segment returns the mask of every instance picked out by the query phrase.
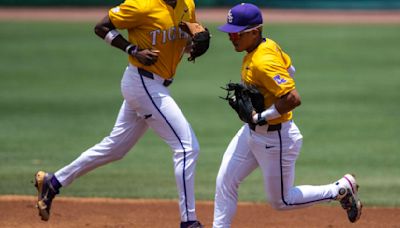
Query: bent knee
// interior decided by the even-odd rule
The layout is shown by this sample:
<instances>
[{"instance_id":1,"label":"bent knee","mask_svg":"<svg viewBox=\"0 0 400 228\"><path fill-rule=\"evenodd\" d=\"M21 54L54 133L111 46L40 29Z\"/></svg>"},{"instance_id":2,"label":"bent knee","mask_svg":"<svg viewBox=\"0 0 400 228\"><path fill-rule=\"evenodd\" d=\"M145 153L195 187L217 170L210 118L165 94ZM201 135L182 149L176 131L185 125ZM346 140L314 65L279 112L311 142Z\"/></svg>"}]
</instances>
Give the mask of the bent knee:
<instances>
[{"instance_id":1,"label":"bent knee","mask_svg":"<svg viewBox=\"0 0 400 228\"><path fill-rule=\"evenodd\" d=\"M115 161L120 160L125 157L125 153L118 153L120 154L116 154L112 156L110 156L110 160Z\"/></svg>"},{"instance_id":2,"label":"bent knee","mask_svg":"<svg viewBox=\"0 0 400 228\"><path fill-rule=\"evenodd\" d=\"M216 179L216 185L217 191L223 191L229 193L236 193L239 187L240 183L240 181L230 175L219 173Z\"/></svg>"},{"instance_id":3,"label":"bent knee","mask_svg":"<svg viewBox=\"0 0 400 228\"><path fill-rule=\"evenodd\" d=\"M109 153L105 154L101 154L96 156L91 156L96 158L93 158L97 160L102 160L106 163L112 162L114 161L121 160L124 156L126 154L114 153Z\"/></svg>"}]
</instances>

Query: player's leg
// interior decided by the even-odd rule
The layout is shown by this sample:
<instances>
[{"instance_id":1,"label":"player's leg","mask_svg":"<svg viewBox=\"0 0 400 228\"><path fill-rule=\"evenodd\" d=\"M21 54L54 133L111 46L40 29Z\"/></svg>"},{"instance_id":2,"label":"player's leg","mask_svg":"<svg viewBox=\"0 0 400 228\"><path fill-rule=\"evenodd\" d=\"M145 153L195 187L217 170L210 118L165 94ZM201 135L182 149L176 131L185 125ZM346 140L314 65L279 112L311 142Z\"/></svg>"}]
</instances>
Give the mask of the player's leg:
<instances>
[{"instance_id":1,"label":"player's leg","mask_svg":"<svg viewBox=\"0 0 400 228\"><path fill-rule=\"evenodd\" d=\"M76 178L102 165L122 158L132 147L147 129L146 123L124 102L120 110L119 114L112 132L99 143L82 153L79 157L69 164L56 172L54 175L40 170L35 176L35 185L38 190L38 200L37 204L41 218L47 221L49 218L52 201L55 195L59 193L59 189L62 186L67 186Z\"/></svg>"},{"instance_id":2,"label":"player's leg","mask_svg":"<svg viewBox=\"0 0 400 228\"><path fill-rule=\"evenodd\" d=\"M236 213L238 197L238 189L240 184L258 165L252 153L251 153L247 142L249 137L250 131L247 125L244 125L238 132L231 141L226 150L219 170L216 182L216 187L214 207L214 216L213 227L216 228L222 227L226 228L231 226L232 219L235 213Z\"/></svg>"},{"instance_id":3,"label":"player's leg","mask_svg":"<svg viewBox=\"0 0 400 228\"><path fill-rule=\"evenodd\" d=\"M160 107L160 112L163 115L154 115L154 118L150 118L146 121L155 131L171 148L173 152L174 171L179 197L179 201L181 220L182 222L195 221L197 220L195 209L195 193L194 189L196 164L200 149L198 141L196 136L190 125L180 110L171 97L167 98L164 98L163 104L167 104L163 107Z\"/></svg>"},{"instance_id":4,"label":"player's leg","mask_svg":"<svg viewBox=\"0 0 400 228\"><path fill-rule=\"evenodd\" d=\"M138 82L139 80L135 71L132 70L131 67L127 67L124 73L121 83L121 90L125 100L124 101L119 112L115 125L109 136L105 138L99 143L86 151L77 159L69 165L55 173L55 175L62 185L65 186L69 184L74 179L99 166L121 158L133 147L146 131L149 128L145 120L147 118L142 114L140 105L137 101L142 99L145 95L142 88Z\"/></svg>"},{"instance_id":5,"label":"player's leg","mask_svg":"<svg viewBox=\"0 0 400 228\"><path fill-rule=\"evenodd\" d=\"M38 200L37 205L39 210L39 214L43 220L48 220L49 218L52 201L55 195L59 193L59 188L62 186L67 186L76 178L100 166L115 160L121 159L132 147L144 133L148 127L143 116L141 116L132 108L134 104L132 105L125 101L124 101L119 112L115 125L109 136L103 139L100 143L85 151L76 159L68 165L57 171L54 175L40 170L35 176L35 185L38 191ZM132 77L131 72L127 69L124 74L124 78L122 83L122 87L126 84L132 82L128 79ZM126 100L132 100L131 94L124 94Z\"/></svg>"},{"instance_id":6,"label":"player's leg","mask_svg":"<svg viewBox=\"0 0 400 228\"><path fill-rule=\"evenodd\" d=\"M272 207L279 210L283 210L299 208L309 206L316 203L329 201L335 198L339 189L333 184L314 186L307 185L299 186L294 186L295 170L295 164L299 154L302 144L302 137L297 127L292 121L284 123L280 131L274 131L252 138L251 143L251 147L260 166L263 174L266 194L269 201Z\"/></svg>"},{"instance_id":7,"label":"player's leg","mask_svg":"<svg viewBox=\"0 0 400 228\"><path fill-rule=\"evenodd\" d=\"M99 143L82 153L78 158L68 165L56 172L55 176L63 186L67 186L76 178L100 166L119 159L123 158L126 153L136 144L140 137L144 134L148 127L142 117L138 116L136 112L125 101L122 105L114 126L110 134Z\"/></svg>"},{"instance_id":8,"label":"player's leg","mask_svg":"<svg viewBox=\"0 0 400 228\"><path fill-rule=\"evenodd\" d=\"M334 200L339 200L346 212L350 221L355 222L360 218L362 205L357 195L358 187L354 176L347 174L342 178L336 182L324 185L309 185L293 186L295 174L295 163L299 154L302 144L302 137L297 127L293 122L290 121L284 124L281 131L271 132L259 138L264 138L264 143L259 143L263 140L252 140L252 148L263 172L266 194L273 208L280 210L287 210L305 207L318 203Z\"/></svg>"},{"instance_id":9,"label":"player's leg","mask_svg":"<svg viewBox=\"0 0 400 228\"><path fill-rule=\"evenodd\" d=\"M189 150L186 152L177 152L173 153L173 158L175 179L179 197L180 218L182 223L186 222L197 221L197 217L195 208L195 191L194 187L195 185L195 181L196 163L198 158L199 152L198 154L199 149L197 148L195 149Z\"/></svg>"},{"instance_id":10,"label":"player's leg","mask_svg":"<svg viewBox=\"0 0 400 228\"><path fill-rule=\"evenodd\" d=\"M200 150L199 144L196 135L179 108L171 97L163 97L163 106L159 108L160 114L154 114L151 118L147 119L149 126L153 128L158 135L170 146L173 152L174 171L175 175L176 183L179 195L179 202L181 218L181 222L193 221L197 220L195 209L195 196L194 189L196 164Z\"/></svg>"},{"instance_id":11,"label":"player's leg","mask_svg":"<svg viewBox=\"0 0 400 228\"><path fill-rule=\"evenodd\" d=\"M143 89L143 97L139 100L135 101L139 105L138 111L141 115L146 117L146 122L171 148L174 153L173 158L177 188L179 195L179 202L181 218L181 222L189 222L197 220L195 209L195 204L194 183L196 163L200 149L196 135L177 104L170 95L168 88L158 81L137 75L136 79L141 79L137 83L141 85Z\"/></svg>"}]
</instances>

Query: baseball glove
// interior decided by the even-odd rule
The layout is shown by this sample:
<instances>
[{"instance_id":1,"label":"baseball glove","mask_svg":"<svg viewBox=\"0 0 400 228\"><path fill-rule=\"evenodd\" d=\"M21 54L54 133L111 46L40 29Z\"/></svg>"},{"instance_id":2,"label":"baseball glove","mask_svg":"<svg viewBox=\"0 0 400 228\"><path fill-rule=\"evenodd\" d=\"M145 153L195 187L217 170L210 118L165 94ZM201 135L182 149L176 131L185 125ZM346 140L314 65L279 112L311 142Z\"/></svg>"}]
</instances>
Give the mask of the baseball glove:
<instances>
[{"instance_id":1,"label":"baseball glove","mask_svg":"<svg viewBox=\"0 0 400 228\"><path fill-rule=\"evenodd\" d=\"M197 23L184 22L180 22L179 27L191 37L191 46L190 55L188 59L188 61L192 61L194 62L196 58L202 55L208 50L211 36L207 28L203 27L201 24Z\"/></svg>"},{"instance_id":2,"label":"baseball glove","mask_svg":"<svg viewBox=\"0 0 400 228\"><path fill-rule=\"evenodd\" d=\"M226 97L221 97L222 99L227 100L230 106L235 110L239 117L242 121L251 124L255 124L262 125L266 124L266 120L261 120L256 123L253 122L253 113L261 113L264 109L264 98L262 94L258 90L255 86L243 84L244 83L235 83L229 82L226 86L221 88L227 91Z\"/></svg>"}]
</instances>

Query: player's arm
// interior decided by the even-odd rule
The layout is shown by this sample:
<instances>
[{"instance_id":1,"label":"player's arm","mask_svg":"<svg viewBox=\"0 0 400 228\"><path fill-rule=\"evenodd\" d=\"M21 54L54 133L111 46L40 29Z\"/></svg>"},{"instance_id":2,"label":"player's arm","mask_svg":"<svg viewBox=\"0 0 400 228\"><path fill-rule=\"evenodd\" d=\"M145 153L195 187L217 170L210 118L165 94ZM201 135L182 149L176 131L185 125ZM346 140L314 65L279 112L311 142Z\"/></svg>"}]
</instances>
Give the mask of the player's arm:
<instances>
[{"instance_id":1,"label":"player's arm","mask_svg":"<svg viewBox=\"0 0 400 228\"><path fill-rule=\"evenodd\" d=\"M262 112L260 113L253 112L253 122L256 123L262 121L274 119L279 117L283 114L291 111L301 104L301 99L296 89L294 89L282 96L272 105Z\"/></svg>"},{"instance_id":2,"label":"player's arm","mask_svg":"<svg viewBox=\"0 0 400 228\"><path fill-rule=\"evenodd\" d=\"M145 49L141 49L137 46L132 44L121 35L116 29L116 28L111 21L108 15L107 15L97 23L94 28L95 33L101 38L111 45L119 49L136 58L140 62L145 65L152 65L157 61L158 57L158 51L154 50Z\"/></svg>"},{"instance_id":3,"label":"player's arm","mask_svg":"<svg viewBox=\"0 0 400 228\"><path fill-rule=\"evenodd\" d=\"M111 45L124 51L131 55L135 56L136 52L135 48L131 48L135 45L133 45L128 41L117 31L115 27L110 20L108 15L105 16L105 17L98 22L95 26L94 30L97 35Z\"/></svg>"},{"instance_id":4,"label":"player's arm","mask_svg":"<svg viewBox=\"0 0 400 228\"><path fill-rule=\"evenodd\" d=\"M301 104L301 99L296 89L294 89L289 92L281 97L275 102L275 106L277 110L280 114L283 114L291 111Z\"/></svg>"},{"instance_id":5,"label":"player's arm","mask_svg":"<svg viewBox=\"0 0 400 228\"><path fill-rule=\"evenodd\" d=\"M273 58L271 59L266 59L270 61L262 61L269 64L260 65L262 66L258 69L256 69L255 73L275 75L270 77L259 77L263 80L261 82L265 88L269 88L269 91L273 94L278 98L271 106L266 108L263 112L253 114L253 121L256 123L260 121L266 120L266 121L278 118L283 114L287 113L291 111L301 104L301 99L298 92L295 88L295 84L293 78L289 76L285 68L280 64L274 62ZM264 55L265 59L269 56Z\"/></svg>"}]
</instances>

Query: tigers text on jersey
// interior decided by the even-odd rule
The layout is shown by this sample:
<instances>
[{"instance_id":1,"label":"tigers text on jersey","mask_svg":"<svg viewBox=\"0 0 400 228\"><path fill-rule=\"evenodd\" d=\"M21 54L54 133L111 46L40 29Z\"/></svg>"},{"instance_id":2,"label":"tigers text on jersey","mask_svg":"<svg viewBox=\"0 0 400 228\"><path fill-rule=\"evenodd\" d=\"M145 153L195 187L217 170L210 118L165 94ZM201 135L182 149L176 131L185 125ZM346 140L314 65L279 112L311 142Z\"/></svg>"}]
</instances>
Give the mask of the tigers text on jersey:
<instances>
[{"instance_id":1,"label":"tigers text on jersey","mask_svg":"<svg viewBox=\"0 0 400 228\"><path fill-rule=\"evenodd\" d=\"M255 85L264 96L264 102L265 108L270 107L278 99L295 88L295 83L293 78L289 75L288 70L291 65L291 58L284 52L283 52L277 43L270 39L265 39L256 49L249 53L244 57L241 72L243 83ZM271 124L277 124L292 119L292 112L287 112L289 113L282 114L281 117L268 121Z\"/></svg>"},{"instance_id":2,"label":"tigers text on jersey","mask_svg":"<svg viewBox=\"0 0 400 228\"><path fill-rule=\"evenodd\" d=\"M109 10L109 16L111 21L117 29L127 29L128 33L128 40L142 49L155 49L160 51L157 62L149 67L142 64L133 56L129 56L129 61L134 65L152 72L161 76L166 79L172 78L181 59L189 36L178 27L180 21L196 22L195 13L195 5L193 0L183 0L177 1L177 5L174 9L162 0L127 0L120 5Z\"/></svg>"}]
</instances>

